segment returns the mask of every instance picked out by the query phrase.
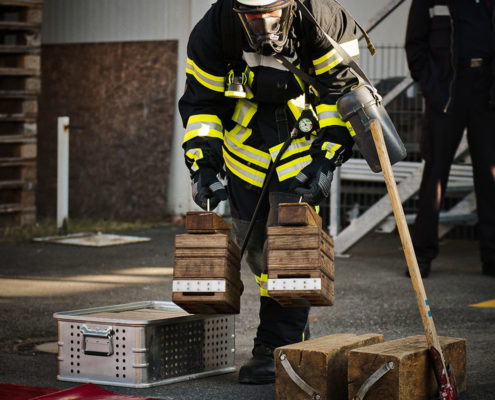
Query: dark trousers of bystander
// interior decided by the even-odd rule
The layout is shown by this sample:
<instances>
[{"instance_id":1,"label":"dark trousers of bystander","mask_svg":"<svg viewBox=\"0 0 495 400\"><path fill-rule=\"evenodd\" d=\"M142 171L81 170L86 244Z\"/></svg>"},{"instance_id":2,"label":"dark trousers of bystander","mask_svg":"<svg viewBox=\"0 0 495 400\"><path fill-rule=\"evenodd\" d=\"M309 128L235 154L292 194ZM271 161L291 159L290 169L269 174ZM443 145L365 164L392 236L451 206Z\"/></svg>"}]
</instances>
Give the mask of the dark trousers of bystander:
<instances>
[{"instance_id":1,"label":"dark trousers of bystander","mask_svg":"<svg viewBox=\"0 0 495 400\"><path fill-rule=\"evenodd\" d=\"M430 263L439 253L438 225L439 221L439 212L443 201L451 166L465 128L467 128L467 137L472 163L477 206L480 254L484 272L495 274L495 110L489 107L489 90L491 81L489 65L476 68L462 67L458 70L453 92L452 102L448 113L442 113L429 107L427 98L421 147L421 152L425 162L425 167L419 193L419 207L413 233L413 243L419 263Z\"/></svg>"}]
</instances>

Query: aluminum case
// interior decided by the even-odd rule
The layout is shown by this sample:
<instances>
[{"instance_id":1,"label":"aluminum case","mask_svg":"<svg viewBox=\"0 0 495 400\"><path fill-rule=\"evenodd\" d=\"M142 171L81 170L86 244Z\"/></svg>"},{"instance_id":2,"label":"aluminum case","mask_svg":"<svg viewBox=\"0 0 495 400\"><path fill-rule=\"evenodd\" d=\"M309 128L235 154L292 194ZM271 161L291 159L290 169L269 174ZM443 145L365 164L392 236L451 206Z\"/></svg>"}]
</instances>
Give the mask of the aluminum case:
<instances>
[{"instance_id":1,"label":"aluminum case","mask_svg":"<svg viewBox=\"0 0 495 400\"><path fill-rule=\"evenodd\" d=\"M152 301L139 302L62 312L58 312L53 315L58 321L58 342L59 380L141 388L155 386L235 371L235 315L190 315L172 302Z\"/></svg>"}]
</instances>

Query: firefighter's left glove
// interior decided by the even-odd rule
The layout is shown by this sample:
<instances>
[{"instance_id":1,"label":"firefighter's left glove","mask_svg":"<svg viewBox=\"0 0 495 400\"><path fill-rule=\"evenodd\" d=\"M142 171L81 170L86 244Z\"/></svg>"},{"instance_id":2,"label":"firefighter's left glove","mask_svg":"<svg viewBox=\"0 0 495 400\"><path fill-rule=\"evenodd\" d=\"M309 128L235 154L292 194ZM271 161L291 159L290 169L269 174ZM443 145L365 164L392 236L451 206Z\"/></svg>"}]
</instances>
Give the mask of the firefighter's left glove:
<instances>
[{"instance_id":1,"label":"firefighter's left glove","mask_svg":"<svg viewBox=\"0 0 495 400\"><path fill-rule=\"evenodd\" d=\"M218 180L216 172L210 168L201 168L195 172L192 178L192 197L196 204L204 210L208 210L208 199L211 211L218 205L220 201L227 200L227 193L222 183Z\"/></svg>"},{"instance_id":2,"label":"firefighter's left glove","mask_svg":"<svg viewBox=\"0 0 495 400\"><path fill-rule=\"evenodd\" d=\"M322 155L317 158L312 160L312 162L298 173L291 184L290 189L302 197L302 201L314 206L318 205L321 201L329 196L331 183L333 178L333 171L336 169L333 163Z\"/></svg>"}]
</instances>

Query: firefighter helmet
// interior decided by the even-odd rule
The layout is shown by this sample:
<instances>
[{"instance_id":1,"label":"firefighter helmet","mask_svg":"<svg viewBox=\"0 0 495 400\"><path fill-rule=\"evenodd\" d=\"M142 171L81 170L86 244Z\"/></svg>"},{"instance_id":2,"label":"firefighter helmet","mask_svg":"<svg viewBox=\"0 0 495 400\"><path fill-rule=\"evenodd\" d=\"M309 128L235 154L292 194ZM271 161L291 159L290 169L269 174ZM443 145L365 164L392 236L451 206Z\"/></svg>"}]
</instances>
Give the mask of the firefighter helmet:
<instances>
[{"instance_id":1,"label":"firefighter helmet","mask_svg":"<svg viewBox=\"0 0 495 400\"><path fill-rule=\"evenodd\" d=\"M259 53L265 55L270 55L281 52L288 38L288 35L292 22L293 15L292 10L293 0L234 0L234 10L239 17L247 37L250 46Z\"/></svg>"}]
</instances>

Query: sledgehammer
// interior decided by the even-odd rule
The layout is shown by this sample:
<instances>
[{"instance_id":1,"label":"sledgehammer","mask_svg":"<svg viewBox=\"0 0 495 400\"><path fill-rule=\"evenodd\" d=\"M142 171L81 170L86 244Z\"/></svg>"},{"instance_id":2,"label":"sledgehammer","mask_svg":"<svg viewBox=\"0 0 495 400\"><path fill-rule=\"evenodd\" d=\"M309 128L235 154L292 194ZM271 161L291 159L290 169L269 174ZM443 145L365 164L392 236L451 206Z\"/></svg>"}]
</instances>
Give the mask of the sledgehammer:
<instances>
[{"instance_id":1,"label":"sledgehammer","mask_svg":"<svg viewBox=\"0 0 495 400\"><path fill-rule=\"evenodd\" d=\"M370 120L370 126L374 142L376 147L396 222L404 251L409 272L411 278L423 324L430 357L439 387L439 392L440 400L454 400L458 397L454 378L450 364L447 368L433 320L417 261L407 223L399 196L397 187L384 139L380 123L378 120Z\"/></svg>"}]
</instances>

